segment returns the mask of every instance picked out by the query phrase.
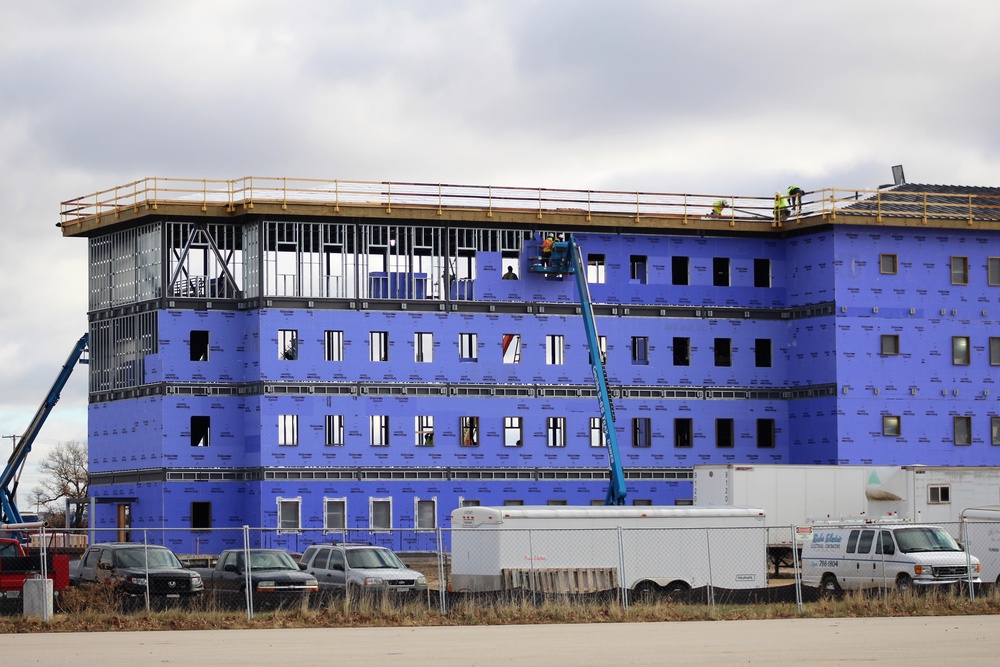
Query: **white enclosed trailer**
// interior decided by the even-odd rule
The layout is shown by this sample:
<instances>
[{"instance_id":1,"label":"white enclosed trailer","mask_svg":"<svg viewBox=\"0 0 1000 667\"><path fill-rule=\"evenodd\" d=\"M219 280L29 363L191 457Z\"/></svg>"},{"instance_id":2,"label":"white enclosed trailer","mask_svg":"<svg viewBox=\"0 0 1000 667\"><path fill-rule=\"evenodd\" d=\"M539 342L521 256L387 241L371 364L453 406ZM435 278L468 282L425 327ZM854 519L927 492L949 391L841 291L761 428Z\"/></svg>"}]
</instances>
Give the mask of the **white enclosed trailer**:
<instances>
[{"instance_id":1,"label":"white enclosed trailer","mask_svg":"<svg viewBox=\"0 0 1000 667\"><path fill-rule=\"evenodd\" d=\"M452 513L451 591L489 591L530 589L551 592L591 592L622 587L644 592L685 590L710 585L727 589L766 587L766 558L765 513L760 508L642 507L606 506L583 507L529 506L495 508L478 506L456 509Z\"/></svg>"},{"instance_id":2,"label":"white enclosed trailer","mask_svg":"<svg viewBox=\"0 0 1000 667\"><path fill-rule=\"evenodd\" d=\"M694 467L694 504L700 506L756 506L765 510L768 529L768 547L772 560L777 563L789 560L794 527L800 528L794 535L794 542L799 545L810 536L809 524L819 520L856 519L867 514L866 486L879 469L860 466L777 465L731 465L700 465ZM893 473L897 467L885 469Z\"/></svg>"},{"instance_id":3,"label":"white enclosed trailer","mask_svg":"<svg viewBox=\"0 0 1000 667\"><path fill-rule=\"evenodd\" d=\"M791 526L797 527L795 538L798 545L810 537L812 524L885 518L937 524L947 528L956 536L962 508L1000 503L1000 467L924 466L920 465L892 466L760 465L702 465L694 467L694 503L699 506L754 506L763 508L767 515L769 553L774 564L790 564Z\"/></svg>"},{"instance_id":4,"label":"white enclosed trailer","mask_svg":"<svg viewBox=\"0 0 1000 667\"><path fill-rule=\"evenodd\" d=\"M961 515L962 521L960 533L960 541L967 547L968 551L979 559L981 564L981 581L993 583L1000 587L1000 504L980 507L970 507L963 510Z\"/></svg>"}]
</instances>

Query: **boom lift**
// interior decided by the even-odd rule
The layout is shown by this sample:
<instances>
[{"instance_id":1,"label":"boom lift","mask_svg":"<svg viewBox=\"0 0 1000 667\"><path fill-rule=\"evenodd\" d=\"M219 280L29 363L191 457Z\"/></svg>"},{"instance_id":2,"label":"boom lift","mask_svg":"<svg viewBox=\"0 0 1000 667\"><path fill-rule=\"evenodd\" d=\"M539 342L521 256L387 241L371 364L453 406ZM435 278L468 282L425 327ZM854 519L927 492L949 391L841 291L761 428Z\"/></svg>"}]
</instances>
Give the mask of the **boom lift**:
<instances>
[{"instance_id":1,"label":"boom lift","mask_svg":"<svg viewBox=\"0 0 1000 667\"><path fill-rule=\"evenodd\" d=\"M620 459L615 426L615 414L609 390L606 371L600 350L599 341L587 279L581 251L574 241L572 235L567 235L565 240L553 240L551 251L534 258L529 270L534 273L560 276L568 274L574 275L580 302L589 352L590 364L599 401L601 426L608 452L610 480L604 505L624 505L627 493L623 470Z\"/></svg>"},{"instance_id":2,"label":"boom lift","mask_svg":"<svg viewBox=\"0 0 1000 667\"><path fill-rule=\"evenodd\" d=\"M27 527L22 522L21 514L16 505L16 492L22 470L33 443L49 414L59 399L60 395L77 363L88 363L87 359L82 357L88 345L88 334L84 334L77 342L38 411L20 439L16 444L4 470L0 476L0 525L11 524L5 528Z\"/></svg>"}]
</instances>

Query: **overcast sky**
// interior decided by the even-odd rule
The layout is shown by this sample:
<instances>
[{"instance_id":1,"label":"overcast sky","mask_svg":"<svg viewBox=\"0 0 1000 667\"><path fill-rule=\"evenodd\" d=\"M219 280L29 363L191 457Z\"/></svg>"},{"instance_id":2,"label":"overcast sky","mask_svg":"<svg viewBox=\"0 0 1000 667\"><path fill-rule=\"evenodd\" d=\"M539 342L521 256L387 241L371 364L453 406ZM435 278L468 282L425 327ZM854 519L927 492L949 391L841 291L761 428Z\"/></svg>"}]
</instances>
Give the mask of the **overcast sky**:
<instances>
[{"instance_id":1,"label":"overcast sky","mask_svg":"<svg viewBox=\"0 0 1000 667\"><path fill-rule=\"evenodd\" d=\"M903 164L909 182L1000 186L1000 2L925 1L561 1L397 2L318 0L0 1L0 311L0 437L22 433L87 324L85 239L63 239L55 226L62 201L148 176L229 179L246 175L765 196L794 183L808 190L825 187L872 188L891 181L891 165ZM77 371L36 443L21 489L33 487L34 466L55 442L86 439L86 373ZM12 439L0 439L5 464Z\"/></svg>"}]
</instances>

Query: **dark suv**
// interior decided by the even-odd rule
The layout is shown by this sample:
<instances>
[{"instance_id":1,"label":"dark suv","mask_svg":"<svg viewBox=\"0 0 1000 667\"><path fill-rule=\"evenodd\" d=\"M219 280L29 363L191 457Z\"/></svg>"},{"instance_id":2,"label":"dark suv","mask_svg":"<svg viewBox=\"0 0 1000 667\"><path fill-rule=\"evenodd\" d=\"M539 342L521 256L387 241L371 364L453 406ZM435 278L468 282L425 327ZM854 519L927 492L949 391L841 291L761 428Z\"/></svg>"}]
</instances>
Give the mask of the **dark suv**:
<instances>
[{"instance_id":1,"label":"dark suv","mask_svg":"<svg viewBox=\"0 0 1000 667\"><path fill-rule=\"evenodd\" d=\"M346 592L351 595L379 593L390 593L399 594L423 592L427 590L427 582L424 575L407 567L394 552L387 548L365 544L338 543L334 544L316 544L307 548L300 561L300 567L316 577L320 590L328 592Z\"/></svg>"},{"instance_id":2,"label":"dark suv","mask_svg":"<svg viewBox=\"0 0 1000 667\"><path fill-rule=\"evenodd\" d=\"M204 590L203 580L200 574L184 567L170 549L160 546L131 543L108 543L94 545L88 548L76 569L71 574L71 583L81 586L104 584L112 585L128 601L143 600L148 592L151 602L184 601L200 595Z\"/></svg>"}]
</instances>

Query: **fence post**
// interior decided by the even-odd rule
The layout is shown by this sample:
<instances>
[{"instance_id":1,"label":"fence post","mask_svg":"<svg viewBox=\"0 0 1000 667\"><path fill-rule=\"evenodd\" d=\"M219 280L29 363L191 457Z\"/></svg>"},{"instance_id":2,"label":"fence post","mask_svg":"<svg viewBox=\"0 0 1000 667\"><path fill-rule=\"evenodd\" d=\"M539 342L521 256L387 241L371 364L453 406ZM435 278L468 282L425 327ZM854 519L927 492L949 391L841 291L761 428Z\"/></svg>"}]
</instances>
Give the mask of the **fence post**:
<instances>
[{"instance_id":1,"label":"fence post","mask_svg":"<svg viewBox=\"0 0 1000 667\"><path fill-rule=\"evenodd\" d=\"M144 563L145 585L145 608L148 614L150 610L150 595L148 553L148 530L143 528Z\"/></svg>"},{"instance_id":2,"label":"fence post","mask_svg":"<svg viewBox=\"0 0 1000 667\"><path fill-rule=\"evenodd\" d=\"M532 598L533 604L537 606L536 590L535 583L534 558L532 539L532 530L529 528L528 533L529 561L529 583L532 594Z\"/></svg>"},{"instance_id":3,"label":"fence post","mask_svg":"<svg viewBox=\"0 0 1000 667\"><path fill-rule=\"evenodd\" d=\"M39 538L40 542L39 547L41 576L43 580L48 580L47 549L47 541L44 524L40 529ZM50 614L51 606L48 601L43 598L42 611L42 621L47 624L50 620ZM43 588L43 597L45 594L48 588ZM24 594L22 593L22 599Z\"/></svg>"},{"instance_id":4,"label":"fence post","mask_svg":"<svg viewBox=\"0 0 1000 667\"><path fill-rule=\"evenodd\" d=\"M244 574L245 580L245 592L247 615L247 620L253 620L254 616L252 593L252 579L250 573L250 529L249 525L243 525L243 543L245 566L245 570Z\"/></svg>"},{"instance_id":5,"label":"fence post","mask_svg":"<svg viewBox=\"0 0 1000 667\"><path fill-rule=\"evenodd\" d=\"M802 582L800 568L800 562L797 545L797 534L798 536L797 525L790 526L791 534L791 538L790 542L792 546L793 564L793 572L796 596L797 611L801 614L804 612Z\"/></svg>"},{"instance_id":6,"label":"fence post","mask_svg":"<svg viewBox=\"0 0 1000 667\"><path fill-rule=\"evenodd\" d=\"M971 554L970 545L971 541L968 529L968 522L967 518L963 516L961 520L960 535L964 537L963 542L963 547L965 551L966 559L966 577L968 582L969 600L975 601L975 593L971 568Z\"/></svg>"},{"instance_id":7,"label":"fence post","mask_svg":"<svg viewBox=\"0 0 1000 667\"><path fill-rule=\"evenodd\" d=\"M447 614L446 607L446 603L444 566L443 529L439 526L436 530L437 552L437 562L439 597L439 608L441 615Z\"/></svg>"},{"instance_id":8,"label":"fence post","mask_svg":"<svg viewBox=\"0 0 1000 667\"><path fill-rule=\"evenodd\" d=\"M706 552L708 564L708 582L707 593L709 597L709 603L714 616L715 611L715 603L713 581L713 575L711 549L711 529L706 528Z\"/></svg>"},{"instance_id":9,"label":"fence post","mask_svg":"<svg viewBox=\"0 0 1000 667\"><path fill-rule=\"evenodd\" d=\"M624 530L622 526L617 526L618 548L618 557L619 561L618 565L619 575L619 592L623 610L627 612L629 605L626 566L625 567Z\"/></svg>"}]
</instances>

